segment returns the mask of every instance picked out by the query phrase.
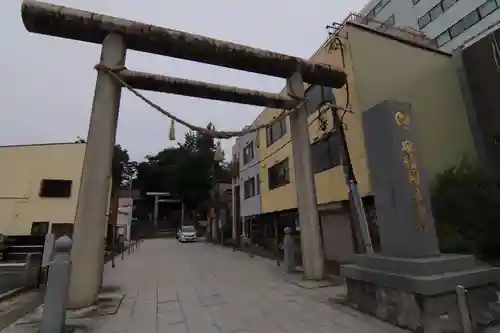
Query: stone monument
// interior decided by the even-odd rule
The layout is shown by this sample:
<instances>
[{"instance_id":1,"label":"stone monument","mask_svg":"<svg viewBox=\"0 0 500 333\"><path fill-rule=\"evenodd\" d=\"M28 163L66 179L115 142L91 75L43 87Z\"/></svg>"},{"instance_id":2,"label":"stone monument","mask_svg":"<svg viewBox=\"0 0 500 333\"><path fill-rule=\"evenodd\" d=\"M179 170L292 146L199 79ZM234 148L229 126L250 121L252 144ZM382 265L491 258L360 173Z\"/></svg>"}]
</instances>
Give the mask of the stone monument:
<instances>
[{"instance_id":1,"label":"stone monument","mask_svg":"<svg viewBox=\"0 0 500 333\"><path fill-rule=\"evenodd\" d=\"M497 309L497 285L500 275L500 269L478 264L473 255L449 255L440 253L429 199L427 174L421 163L410 104L394 101L384 101L363 113L362 118L371 184L374 194L380 232L381 254L357 254L353 263L341 266L340 273L347 280L347 301L358 309L398 326L421 332L462 332L459 307L455 290L458 285L467 288L468 302L473 325L491 324L500 318L500 313Z\"/></svg>"}]
</instances>

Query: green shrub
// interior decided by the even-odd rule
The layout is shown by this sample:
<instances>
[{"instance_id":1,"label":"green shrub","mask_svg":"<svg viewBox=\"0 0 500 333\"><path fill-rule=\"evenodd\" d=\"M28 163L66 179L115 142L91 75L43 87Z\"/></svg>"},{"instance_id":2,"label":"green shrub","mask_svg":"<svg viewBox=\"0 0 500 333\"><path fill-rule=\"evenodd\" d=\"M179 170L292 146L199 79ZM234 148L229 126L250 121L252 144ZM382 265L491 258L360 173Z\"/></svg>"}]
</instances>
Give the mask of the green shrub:
<instances>
[{"instance_id":1,"label":"green shrub","mask_svg":"<svg viewBox=\"0 0 500 333\"><path fill-rule=\"evenodd\" d=\"M464 160L460 165L445 171L437 176L436 182L431 192L431 198L434 216L436 221L436 226L442 252L467 253L472 253L484 260L500 259L500 190L498 178L483 169Z\"/></svg>"}]
</instances>

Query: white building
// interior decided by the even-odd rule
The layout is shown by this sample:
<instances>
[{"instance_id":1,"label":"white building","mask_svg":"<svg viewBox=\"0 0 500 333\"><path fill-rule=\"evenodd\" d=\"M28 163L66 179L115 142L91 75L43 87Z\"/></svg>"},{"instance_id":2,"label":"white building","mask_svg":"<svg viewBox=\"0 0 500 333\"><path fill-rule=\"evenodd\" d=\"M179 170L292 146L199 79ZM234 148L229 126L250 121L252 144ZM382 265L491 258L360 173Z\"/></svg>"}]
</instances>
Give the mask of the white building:
<instances>
[{"instance_id":1,"label":"white building","mask_svg":"<svg viewBox=\"0 0 500 333\"><path fill-rule=\"evenodd\" d=\"M361 14L382 22L392 23L401 28L409 27L420 30L428 37L435 40L438 46L444 51L452 52L464 44L468 45L485 35L496 27L500 21L500 0L372 0L362 9Z\"/></svg>"},{"instance_id":2,"label":"white building","mask_svg":"<svg viewBox=\"0 0 500 333\"><path fill-rule=\"evenodd\" d=\"M119 203L117 221L117 230L119 235L123 235L126 241L131 241L131 227L132 223L133 203L133 198L129 197L119 197Z\"/></svg>"}]
</instances>

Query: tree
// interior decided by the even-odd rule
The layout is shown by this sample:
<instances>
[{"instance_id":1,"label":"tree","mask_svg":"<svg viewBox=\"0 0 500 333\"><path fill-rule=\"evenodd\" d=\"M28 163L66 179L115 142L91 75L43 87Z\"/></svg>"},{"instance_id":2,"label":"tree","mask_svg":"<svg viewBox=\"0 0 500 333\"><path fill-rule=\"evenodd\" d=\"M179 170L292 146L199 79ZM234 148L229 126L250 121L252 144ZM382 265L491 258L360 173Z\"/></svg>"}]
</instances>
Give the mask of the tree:
<instances>
[{"instance_id":1,"label":"tree","mask_svg":"<svg viewBox=\"0 0 500 333\"><path fill-rule=\"evenodd\" d=\"M498 239L500 235L500 187L500 182L498 177L483 169L464 160L460 165L449 169L437 176L436 183L432 190L432 204L441 250L445 252L473 253L484 260L500 259L500 243Z\"/></svg>"},{"instance_id":2,"label":"tree","mask_svg":"<svg viewBox=\"0 0 500 333\"><path fill-rule=\"evenodd\" d=\"M115 180L120 186L129 186L132 180L135 175L137 167L137 162L131 161L129 156L128 151L118 144L119 145L115 145L112 166L113 164L113 171L112 173Z\"/></svg>"},{"instance_id":3,"label":"tree","mask_svg":"<svg viewBox=\"0 0 500 333\"><path fill-rule=\"evenodd\" d=\"M147 192L168 192L175 196L184 202L188 209L196 209L210 197L210 191L212 187L212 172L215 167L216 180L230 179L229 169L220 163L215 163L214 158L215 146L213 138L193 132L189 132L185 134L184 143L180 144L176 147L167 148L154 155L146 156L146 160L137 166L137 184L143 194ZM207 129L213 129L213 124L208 124ZM148 205L152 208L153 204L151 200Z\"/></svg>"},{"instance_id":4,"label":"tree","mask_svg":"<svg viewBox=\"0 0 500 333\"><path fill-rule=\"evenodd\" d=\"M128 151L118 144L119 145L115 145L112 163L112 175L113 179L119 183L119 185L129 185L129 183L135 174L137 167L137 162L131 161L129 156ZM86 140L78 136L74 143L86 143Z\"/></svg>"}]
</instances>

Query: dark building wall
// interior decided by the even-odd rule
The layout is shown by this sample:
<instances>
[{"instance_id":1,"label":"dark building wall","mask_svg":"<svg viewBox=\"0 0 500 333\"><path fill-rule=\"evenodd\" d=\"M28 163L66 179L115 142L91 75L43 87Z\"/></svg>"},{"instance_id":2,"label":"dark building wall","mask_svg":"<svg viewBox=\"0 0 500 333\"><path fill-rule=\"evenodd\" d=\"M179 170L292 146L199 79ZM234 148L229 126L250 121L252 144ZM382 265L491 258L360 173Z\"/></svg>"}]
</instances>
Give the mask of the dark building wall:
<instances>
[{"instance_id":1,"label":"dark building wall","mask_svg":"<svg viewBox=\"0 0 500 333\"><path fill-rule=\"evenodd\" d=\"M458 57L461 58L462 72L462 78L468 89L464 95L469 95L471 104L470 111L471 127L475 133L476 146L478 146L479 154L490 167L497 172L500 172L500 54L494 52L500 52L500 50L494 51L495 47L495 40L500 44L500 29L485 37L463 50Z\"/></svg>"}]
</instances>

